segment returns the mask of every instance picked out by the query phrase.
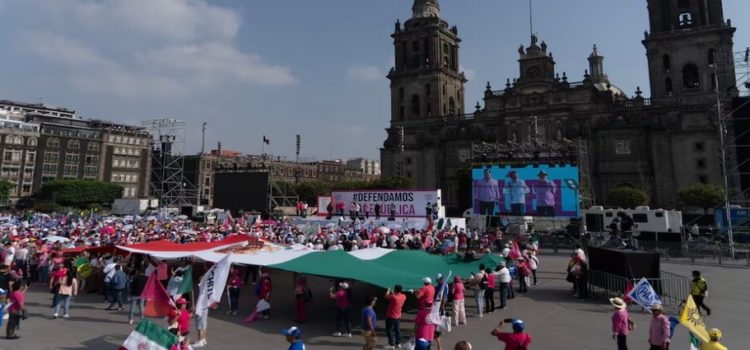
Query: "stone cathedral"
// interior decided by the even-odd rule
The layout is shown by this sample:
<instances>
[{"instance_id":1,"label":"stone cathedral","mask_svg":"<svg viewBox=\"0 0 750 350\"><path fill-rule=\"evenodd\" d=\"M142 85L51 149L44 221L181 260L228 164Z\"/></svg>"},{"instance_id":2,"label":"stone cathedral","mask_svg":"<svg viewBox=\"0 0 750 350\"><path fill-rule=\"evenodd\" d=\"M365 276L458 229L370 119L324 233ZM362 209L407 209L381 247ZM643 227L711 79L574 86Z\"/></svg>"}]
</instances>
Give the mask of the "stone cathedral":
<instances>
[{"instance_id":1,"label":"stone cathedral","mask_svg":"<svg viewBox=\"0 0 750 350\"><path fill-rule=\"evenodd\" d=\"M393 34L395 65L388 74L391 91L391 117L386 139L380 152L383 176L405 176L411 178L417 188L442 188L442 201L454 212L465 209L459 201L463 178L457 175L477 158L471 148L478 143L524 143L533 139L544 142L566 139L585 143L587 170L591 190L600 205L610 189L622 185L638 186L651 194L651 207L674 208L678 205L677 191L696 183L722 184L719 135L717 125L717 97L726 102L737 94L732 51L735 28L724 18L721 0L647 0L650 27L642 42L646 50L651 97L644 96L639 89L631 93L620 90L608 77L601 46L588 53L588 69L583 77L573 77L556 68L550 44L533 35L528 43L518 48L519 76L497 84L487 84L482 103L467 113L463 86L468 81L460 69L460 40L458 28L442 18L438 0L414 0L412 17L403 23L396 22Z\"/></svg>"}]
</instances>

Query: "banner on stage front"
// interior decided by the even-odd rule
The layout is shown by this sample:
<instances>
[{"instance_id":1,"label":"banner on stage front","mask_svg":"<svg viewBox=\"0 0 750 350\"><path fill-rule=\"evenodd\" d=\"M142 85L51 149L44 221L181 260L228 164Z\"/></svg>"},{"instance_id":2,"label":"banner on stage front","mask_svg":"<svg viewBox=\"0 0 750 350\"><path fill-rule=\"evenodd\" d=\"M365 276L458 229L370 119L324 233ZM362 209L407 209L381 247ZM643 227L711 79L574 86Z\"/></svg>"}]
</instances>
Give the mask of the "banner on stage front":
<instances>
[{"instance_id":1,"label":"banner on stage front","mask_svg":"<svg viewBox=\"0 0 750 350\"><path fill-rule=\"evenodd\" d=\"M431 207L436 204L438 209L442 208L440 190L407 190L351 190L335 191L331 193L330 199L323 197L318 197L318 216L328 216L327 208L329 203L334 215L341 213L347 217L352 209L353 202L360 205L360 216L376 217L376 206L378 206L380 217L385 218L389 217L392 209L395 213L396 218L426 217L428 203Z\"/></svg>"}]
</instances>

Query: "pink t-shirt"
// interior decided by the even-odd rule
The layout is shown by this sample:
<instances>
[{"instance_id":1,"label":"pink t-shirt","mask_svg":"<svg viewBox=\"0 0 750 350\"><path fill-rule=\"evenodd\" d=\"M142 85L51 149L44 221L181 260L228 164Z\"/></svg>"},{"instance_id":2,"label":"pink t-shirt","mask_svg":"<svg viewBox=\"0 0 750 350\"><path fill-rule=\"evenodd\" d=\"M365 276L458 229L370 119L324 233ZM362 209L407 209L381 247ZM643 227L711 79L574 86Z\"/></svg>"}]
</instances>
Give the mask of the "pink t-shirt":
<instances>
[{"instance_id":1,"label":"pink t-shirt","mask_svg":"<svg viewBox=\"0 0 750 350\"><path fill-rule=\"evenodd\" d=\"M406 300L406 295L402 293L398 294L391 294L387 296L389 303L387 308L386 317L393 319L401 319L402 308Z\"/></svg>"},{"instance_id":2,"label":"pink t-shirt","mask_svg":"<svg viewBox=\"0 0 750 350\"><path fill-rule=\"evenodd\" d=\"M488 288L494 288L495 286L495 275L492 273L488 273L487 276Z\"/></svg>"},{"instance_id":3,"label":"pink t-shirt","mask_svg":"<svg viewBox=\"0 0 750 350\"><path fill-rule=\"evenodd\" d=\"M190 331L190 312L187 310L181 310L179 317L178 315L178 320L177 320L180 333L186 333Z\"/></svg>"},{"instance_id":4,"label":"pink t-shirt","mask_svg":"<svg viewBox=\"0 0 750 350\"><path fill-rule=\"evenodd\" d=\"M166 263L161 262L157 265L157 269L156 271L157 275L157 279L161 281L161 280L165 280L169 279L168 272L168 267Z\"/></svg>"},{"instance_id":5,"label":"pink t-shirt","mask_svg":"<svg viewBox=\"0 0 750 350\"><path fill-rule=\"evenodd\" d=\"M342 289L337 291L334 295L335 302L337 307L344 309L345 308L349 308L350 304L346 290Z\"/></svg>"},{"instance_id":6,"label":"pink t-shirt","mask_svg":"<svg viewBox=\"0 0 750 350\"><path fill-rule=\"evenodd\" d=\"M12 312L17 311L23 309L25 299L25 295L19 291L13 291L15 292L11 292L9 298L9 302L13 304L8 308L8 312Z\"/></svg>"},{"instance_id":7,"label":"pink t-shirt","mask_svg":"<svg viewBox=\"0 0 750 350\"><path fill-rule=\"evenodd\" d=\"M434 336L436 325L427 323L427 317L432 310L426 308L419 311L416 316L414 321L415 323L415 331L414 336L417 340L420 339L424 339L431 342L434 338Z\"/></svg>"},{"instance_id":8,"label":"pink t-shirt","mask_svg":"<svg viewBox=\"0 0 750 350\"><path fill-rule=\"evenodd\" d=\"M464 298L464 294L465 288L463 283L459 282L458 283L454 283L453 298L455 300L463 300Z\"/></svg>"},{"instance_id":9,"label":"pink t-shirt","mask_svg":"<svg viewBox=\"0 0 750 350\"><path fill-rule=\"evenodd\" d=\"M420 290L417 291L416 295L418 299L420 308L425 308L429 303L430 305L434 302L435 292L435 288L430 284L428 284L423 286Z\"/></svg>"}]
</instances>

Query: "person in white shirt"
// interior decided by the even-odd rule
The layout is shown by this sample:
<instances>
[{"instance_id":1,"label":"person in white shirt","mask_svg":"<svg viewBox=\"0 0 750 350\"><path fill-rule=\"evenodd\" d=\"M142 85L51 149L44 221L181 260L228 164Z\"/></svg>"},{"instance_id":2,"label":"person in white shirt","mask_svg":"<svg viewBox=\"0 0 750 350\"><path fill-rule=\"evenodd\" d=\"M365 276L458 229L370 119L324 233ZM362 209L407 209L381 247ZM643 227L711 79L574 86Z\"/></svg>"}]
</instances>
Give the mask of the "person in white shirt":
<instances>
[{"instance_id":1,"label":"person in white shirt","mask_svg":"<svg viewBox=\"0 0 750 350\"><path fill-rule=\"evenodd\" d=\"M505 244L501 254L502 254L502 257L507 258L508 258L510 251L509 245L507 244Z\"/></svg>"},{"instance_id":2,"label":"person in white shirt","mask_svg":"<svg viewBox=\"0 0 750 350\"><path fill-rule=\"evenodd\" d=\"M532 273L532 280L533 285L537 285L537 274L536 274L539 263L539 260L535 253L535 250L527 250L527 260Z\"/></svg>"},{"instance_id":3,"label":"person in white shirt","mask_svg":"<svg viewBox=\"0 0 750 350\"><path fill-rule=\"evenodd\" d=\"M6 243L4 251L4 264L10 267L14 261L16 249L10 243Z\"/></svg>"},{"instance_id":4,"label":"person in white shirt","mask_svg":"<svg viewBox=\"0 0 750 350\"><path fill-rule=\"evenodd\" d=\"M511 277L510 272L506 266L506 260L501 260L499 264L494 273L499 283L500 305L500 309L504 309L506 307L508 292L512 278Z\"/></svg>"}]
</instances>

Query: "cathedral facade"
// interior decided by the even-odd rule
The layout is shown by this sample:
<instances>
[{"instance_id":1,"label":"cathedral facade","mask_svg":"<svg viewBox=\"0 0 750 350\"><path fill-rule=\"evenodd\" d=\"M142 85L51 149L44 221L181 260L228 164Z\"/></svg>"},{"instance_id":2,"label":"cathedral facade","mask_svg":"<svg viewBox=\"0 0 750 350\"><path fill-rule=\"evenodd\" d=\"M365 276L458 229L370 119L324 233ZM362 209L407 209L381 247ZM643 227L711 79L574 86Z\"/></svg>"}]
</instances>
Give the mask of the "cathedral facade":
<instances>
[{"instance_id":1,"label":"cathedral facade","mask_svg":"<svg viewBox=\"0 0 750 350\"><path fill-rule=\"evenodd\" d=\"M460 39L457 28L442 20L438 0L414 0L412 17L402 24L397 21L394 30L395 65L389 73L391 92L391 117L386 139L380 152L383 176L408 176L418 188L442 188L444 203L455 212L467 208L462 191L468 191L460 174L477 161L477 144L519 145L560 143L571 140L584 144L578 163L584 164L588 185L597 204L605 204L606 193L612 188L623 185L645 189L651 196L651 206L671 209L678 206L677 192L695 183L722 184L717 99L727 102L737 93L732 56L734 27L724 19L721 1L683 0L648 0L650 27L643 40L648 60L651 97L642 96L640 89L630 94L620 90L607 76L602 53L594 46L588 58L588 68L582 80L576 81L556 69L555 61L545 42L533 35L529 43L518 48L519 76L498 87L487 83L482 105L478 103L470 114L465 110L464 85L467 81L459 66Z\"/></svg>"}]
</instances>

